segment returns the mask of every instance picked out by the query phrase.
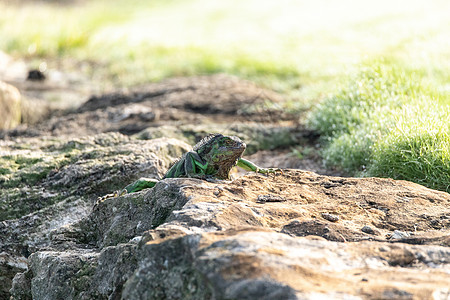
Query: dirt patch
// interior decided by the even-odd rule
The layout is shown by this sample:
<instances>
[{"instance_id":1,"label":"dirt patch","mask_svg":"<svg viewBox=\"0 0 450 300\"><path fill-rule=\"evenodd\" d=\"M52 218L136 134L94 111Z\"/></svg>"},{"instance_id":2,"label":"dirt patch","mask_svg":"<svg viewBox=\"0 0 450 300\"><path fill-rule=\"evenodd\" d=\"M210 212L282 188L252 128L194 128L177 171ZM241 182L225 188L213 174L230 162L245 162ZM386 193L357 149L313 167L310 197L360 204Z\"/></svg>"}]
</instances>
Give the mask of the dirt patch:
<instances>
[{"instance_id":1,"label":"dirt patch","mask_svg":"<svg viewBox=\"0 0 450 300\"><path fill-rule=\"evenodd\" d=\"M250 122L278 123L282 120L293 121L297 118L280 110L271 109L267 106L267 102L274 103L283 101L283 97L275 92L261 88L250 82L226 75L209 76L186 78L176 78L134 89L131 91L119 92L92 97L75 111L60 113L55 116L36 125L30 126L24 125L6 134L13 136L62 135L89 135L102 132L117 131L126 134L134 134L148 127L157 127L165 125L182 124L208 124Z\"/></svg>"},{"instance_id":2,"label":"dirt patch","mask_svg":"<svg viewBox=\"0 0 450 300\"><path fill-rule=\"evenodd\" d=\"M131 91L91 97L88 101L79 108L78 112L89 111L114 106L126 103L133 103L150 102L154 107L165 108L169 107L183 110L198 114L231 114L236 115L248 113L252 106L260 105L266 101L275 102L280 102L284 100L281 95L269 90L260 87L249 81L246 81L232 76L221 74L216 75L193 77L175 78L169 79L162 82L136 88Z\"/></svg>"}]
</instances>

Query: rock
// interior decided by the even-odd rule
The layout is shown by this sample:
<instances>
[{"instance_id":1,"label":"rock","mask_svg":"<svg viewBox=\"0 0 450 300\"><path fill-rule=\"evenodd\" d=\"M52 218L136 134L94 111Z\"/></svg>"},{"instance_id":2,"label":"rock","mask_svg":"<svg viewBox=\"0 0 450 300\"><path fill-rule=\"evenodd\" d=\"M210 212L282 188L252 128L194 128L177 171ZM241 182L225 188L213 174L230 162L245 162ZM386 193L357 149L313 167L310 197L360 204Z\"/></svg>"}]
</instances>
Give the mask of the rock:
<instances>
[{"instance_id":1,"label":"rock","mask_svg":"<svg viewBox=\"0 0 450 300\"><path fill-rule=\"evenodd\" d=\"M390 236L389 238L392 239L398 239L396 240L401 239L407 238L411 235L409 233L397 230L394 230L394 231Z\"/></svg>"},{"instance_id":2,"label":"rock","mask_svg":"<svg viewBox=\"0 0 450 300\"><path fill-rule=\"evenodd\" d=\"M326 213L322 213L321 216L325 219L331 222L337 222L339 220L339 216L337 215Z\"/></svg>"},{"instance_id":3,"label":"rock","mask_svg":"<svg viewBox=\"0 0 450 300\"><path fill-rule=\"evenodd\" d=\"M137 141L116 133L108 133L80 139L48 139L47 142L33 139L21 143L20 149L15 148L15 142L0 142L5 156L1 157L3 170L0 174L0 183L4 189L1 195L5 209L0 212L0 220L19 218L27 214L46 207L69 197L84 198L100 196L119 188L141 177L146 176L158 178L162 176L170 164L184 152L191 147L185 143L171 139L158 139L150 141Z\"/></svg>"},{"instance_id":4,"label":"rock","mask_svg":"<svg viewBox=\"0 0 450 300\"><path fill-rule=\"evenodd\" d=\"M295 170L284 170L283 175L265 176L250 173L231 182L208 182L197 179L165 179L149 190L98 202L89 215L67 227L53 230L47 250L34 252L28 259L29 269L15 277L11 294L16 295L30 295L34 298L47 299L63 298L72 299L113 298L136 299L307 299L326 298L341 299L410 297L420 299L430 299L436 295L442 298L446 296L450 275L449 220L441 217L450 214L450 195L407 182L373 178L361 179L331 177ZM399 229L408 231L416 225L415 235L435 236L435 239L425 239L418 245L395 243L382 237ZM320 219L324 210L340 216L338 224ZM376 237L360 231L368 222L382 234ZM262 195L275 195L284 201L257 201ZM406 193L411 200L400 204L394 199ZM434 218L440 218L442 228L436 230Z\"/></svg>"},{"instance_id":5,"label":"rock","mask_svg":"<svg viewBox=\"0 0 450 300\"><path fill-rule=\"evenodd\" d=\"M12 284L12 280L15 274L22 272L27 269L27 261L25 257L18 258L4 251L0 253L0 299L9 299L9 295L8 291ZM25 290L28 294L30 286L28 285L28 286L22 290Z\"/></svg>"},{"instance_id":6,"label":"rock","mask_svg":"<svg viewBox=\"0 0 450 300\"><path fill-rule=\"evenodd\" d=\"M9 129L13 128L20 124L21 120L21 99L20 92L14 87L6 83L0 81L0 130Z\"/></svg>"},{"instance_id":7,"label":"rock","mask_svg":"<svg viewBox=\"0 0 450 300\"><path fill-rule=\"evenodd\" d=\"M226 231L191 235L162 242L144 244L139 251L138 269L125 284L122 296L128 299L148 298L153 299L177 299L187 295L186 299L313 299L321 298L348 299L370 295L375 298L381 298L395 290L410 294L420 299L430 298L436 290L445 288L448 281L447 268L441 262L437 268L431 267L430 257L436 255L434 262L445 260L445 256L450 254L449 250L443 247L433 246L426 247L430 254L425 260L420 261L421 251L414 246L400 245L381 258L376 251L379 245L375 242L339 243L307 238L295 238L272 231L251 229L236 230L231 229ZM398 270L399 262L405 263L400 274ZM426 268L433 276L415 268ZM415 278L416 285L410 285L410 278ZM412 268L411 263L417 259L417 266ZM381 269L385 276L379 279ZM387 273L396 276L393 281Z\"/></svg>"},{"instance_id":8,"label":"rock","mask_svg":"<svg viewBox=\"0 0 450 300\"><path fill-rule=\"evenodd\" d=\"M66 139L62 138L42 139L38 140L32 139L13 141L0 141L2 155L0 159L0 277L5 284L0 286L0 299L5 298L15 274L26 269L26 260L33 252L50 247L50 239L52 236L55 245L61 243L67 250L81 238L71 225L91 213L96 198L121 188L138 178L144 176L157 178L162 175L171 163L191 146L177 140L169 139L157 139L150 141L137 141L116 133L109 133L90 137ZM65 232L64 236L57 232Z\"/></svg>"},{"instance_id":9,"label":"rock","mask_svg":"<svg viewBox=\"0 0 450 300\"><path fill-rule=\"evenodd\" d=\"M42 81L46 79L46 78L45 74L38 69L33 69L28 71L27 80L36 81Z\"/></svg>"},{"instance_id":10,"label":"rock","mask_svg":"<svg viewBox=\"0 0 450 300\"><path fill-rule=\"evenodd\" d=\"M365 225L361 230L362 231L365 233L371 234L375 234L375 232L373 228L369 226Z\"/></svg>"}]
</instances>

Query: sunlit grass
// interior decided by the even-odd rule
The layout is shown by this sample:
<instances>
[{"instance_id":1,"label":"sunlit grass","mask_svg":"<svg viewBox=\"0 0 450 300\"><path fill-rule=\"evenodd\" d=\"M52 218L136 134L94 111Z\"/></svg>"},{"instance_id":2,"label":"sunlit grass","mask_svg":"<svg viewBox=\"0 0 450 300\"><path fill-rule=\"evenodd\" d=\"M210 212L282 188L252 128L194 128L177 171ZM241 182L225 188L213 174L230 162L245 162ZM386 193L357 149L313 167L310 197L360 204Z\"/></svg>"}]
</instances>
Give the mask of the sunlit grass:
<instances>
[{"instance_id":1,"label":"sunlit grass","mask_svg":"<svg viewBox=\"0 0 450 300\"><path fill-rule=\"evenodd\" d=\"M449 192L450 190L450 124L448 121L450 118L450 108L437 105L430 99L426 99L420 106L410 105L403 108L395 117L395 127L385 136L377 141L373 153L373 162L368 173L372 176L379 176L388 177L399 179L411 180L429 187Z\"/></svg>"},{"instance_id":2,"label":"sunlit grass","mask_svg":"<svg viewBox=\"0 0 450 300\"><path fill-rule=\"evenodd\" d=\"M100 0L84 3L65 4L40 2L17 3L9 2L0 2L0 30L2 38L0 40L0 48L6 52L24 57L59 57L65 55L72 55L81 51L86 51L94 34L101 28L109 24L121 24L130 18L137 9L144 4L139 1L127 1L117 0L115 5L108 5L107 1ZM83 57L88 58L87 52Z\"/></svg>"},{"instance_id":3,"label":"sunlit grass","mask_svg":"<svg viewBox=\"0 0 450 300\"><path fill-rule=\"evenodd\" d=\"M431 83L425 70L412 68L395 61L383 60L368 63L357 76L348 79L349 83L314 108L311 114L310 125L321 133L324 145L323 156L327 164L339 167L353 175L376 176L410 180L433 188L449 191L450 163L450 127L448 121L450 117L450 93L440 91L438 85Z\"/></svg>"}]
</instances>

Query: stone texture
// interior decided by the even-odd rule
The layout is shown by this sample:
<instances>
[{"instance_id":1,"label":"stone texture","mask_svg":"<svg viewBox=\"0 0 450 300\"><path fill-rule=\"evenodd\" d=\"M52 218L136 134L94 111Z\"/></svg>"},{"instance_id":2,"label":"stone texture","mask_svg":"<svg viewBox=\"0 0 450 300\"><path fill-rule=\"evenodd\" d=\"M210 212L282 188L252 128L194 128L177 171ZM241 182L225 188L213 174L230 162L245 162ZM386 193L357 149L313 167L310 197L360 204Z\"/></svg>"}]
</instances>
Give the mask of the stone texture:
<instances>
[{"instance_id":1,"label":"stone texture","mask_svg":"<svg viewBox=\"0 0 450 300\"><path fill-rule=\"evenodd\" d=\"M417 299L429 299L436 291L444 290L448 282L448 267L450 250L444 247L434 246L421 247L408 245L371 242L346 243L332 242L322 239L307 237L296 238L276 232L252 228L238 230L232 229L220 232L189 235L181 238L168 240L164 242L150 242L141 247L138 264L139 268L125 284L124 293L125 298L142 299L180 299L186 297L192 299L236 299L313 299L321 295L325 298L343 299L358 297L375 299L396 297L386 297L391 293L409 295ZM385 247L384 252L380 252L380 247Z\"/></svg>"},{"instance_id":2,"label":"stone texture","mask_svg":"<svg viewBox=\"0 0 450 300\"><path fill-rule=\"evenodd\" d=\"M63 230L67 234L61 241L65 249L69 249L76 237L70 237L71 225L91 213L97 197L122 188L138 178L143 176L159 178L173 161L189 148L186 143L172 139L157 139L149 141L137 141L116 133L109 133L83 138L72 138L30 139L15 141L0 141L1 150L0 163L0 277L5 284L0 286L0 299L6 298L15 274L27 268L27 258L34 252L51 247L51 243L56 244ZM143 198L138 198L136 203L140 205ZM117 231L123 230L118 226ZM84 233L88 234L89 227ZM139 219L146 219L142 215Z\"/></svg>"},{"instance_id":3,"label":"stone texture","mask_svg":"<svg viewBox=\"0 0 450 300\"><path fill-rule=\"evenodd\" d=\"M53 250L34 253L29 257L29 271L16 276L12 294L25 296L29 285L33 297L44 299L63 297L71 299L113 298L132 299L315 299L319 298L348 299L445 299L449 296L450 264L449 231L450 195L407 182L373 178L361 179L321 176L314 173L286 169L282 175L272 176L249 174L230 182L210 182L194 179L165 179L148 191L105 200L97 204L89 215L69 228L61 228L53 234L50 246ZM322 217L324 212L339 216L339 220L328 221ZM394 231L407 231L408 236L393 239ZM376 234L360 231L368 223ZM276 195L263 202L257 200L260 195ZM51 286L53 291L45 298L46 292Z\"/></svg>"}]
</instances>

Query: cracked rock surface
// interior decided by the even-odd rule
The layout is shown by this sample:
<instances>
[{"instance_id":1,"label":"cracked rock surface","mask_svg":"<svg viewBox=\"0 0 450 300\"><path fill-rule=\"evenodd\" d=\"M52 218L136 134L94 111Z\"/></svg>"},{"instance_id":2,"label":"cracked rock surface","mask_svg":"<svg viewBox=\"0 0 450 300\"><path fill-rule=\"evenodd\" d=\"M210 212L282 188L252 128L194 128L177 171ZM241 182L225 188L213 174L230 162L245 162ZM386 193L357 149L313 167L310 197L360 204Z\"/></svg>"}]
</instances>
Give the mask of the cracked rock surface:
<instances>
[{"instance_id":1,"label":"cracked rock surface","mask_svg":"<svg viewBox=\"0 0 450 300\"><path fill-rule=\"evenodd\" d=\"M160 182L152 189L99 202L86 217L54 232L48 250L35 252L28 259L29 269L15 278L11 293L19 298L57 299L62 298L79 299L108 298L139 299L314 299L320 296L338 299L447 299L450 276L449 215L450 195L407 182L373 178L361 179L321 176L314 173L295 170L285 170L282 175L270 176L247 174L231 182L207 182L195 179L167 179ZM321 215L325 212L339 216L339 220L328 221ZM360 229L369 225L374 229L373 233L365 233ZM258 201L261 195L274 195L278 197L264 197L265 201ZM397 238L393 231L404 232L404 236Z\"/></svg>"}]
</instances>

